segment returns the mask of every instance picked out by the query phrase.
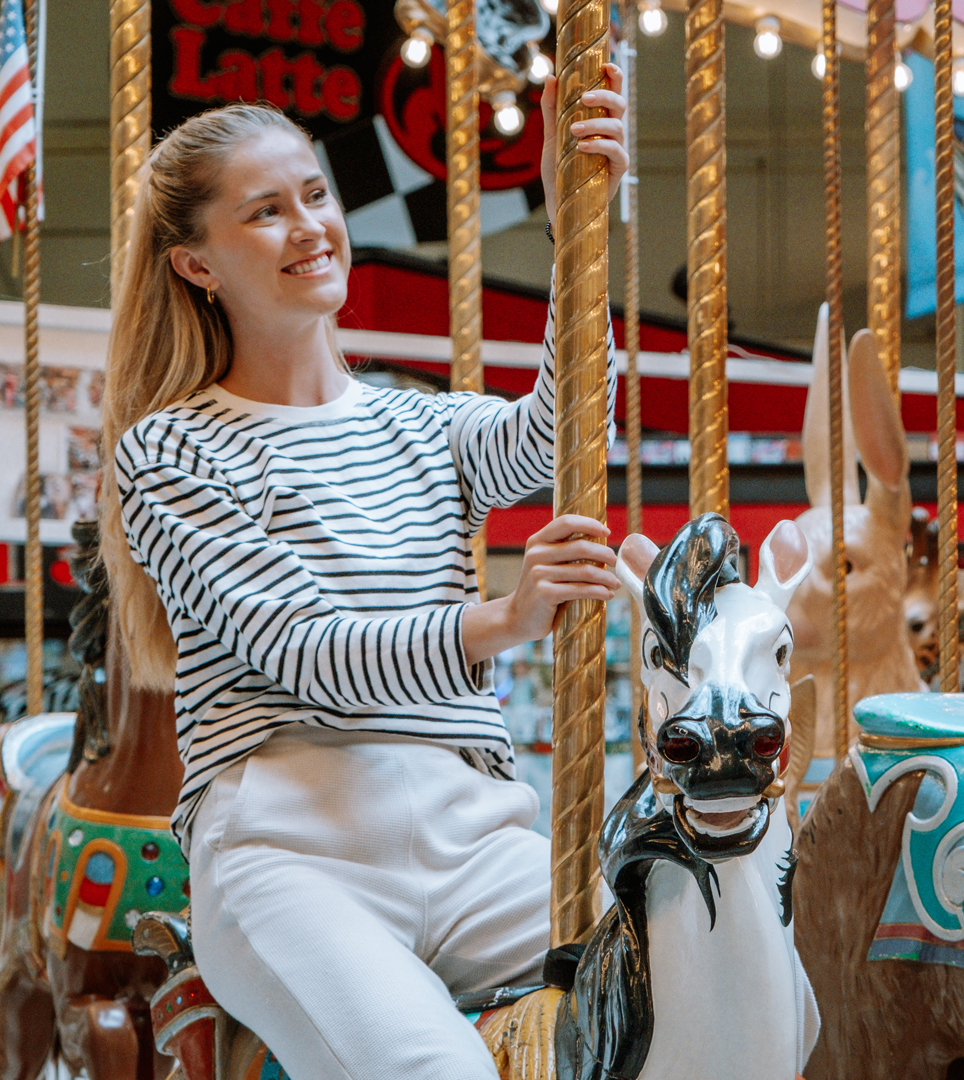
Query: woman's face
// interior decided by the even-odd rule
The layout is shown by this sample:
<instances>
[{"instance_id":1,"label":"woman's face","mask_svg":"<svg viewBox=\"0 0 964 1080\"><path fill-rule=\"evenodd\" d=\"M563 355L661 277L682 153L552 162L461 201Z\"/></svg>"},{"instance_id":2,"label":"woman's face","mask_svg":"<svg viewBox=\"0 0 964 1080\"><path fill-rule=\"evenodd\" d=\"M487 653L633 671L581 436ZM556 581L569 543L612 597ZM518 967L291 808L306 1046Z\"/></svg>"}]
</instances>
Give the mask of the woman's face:
<instances>
[{"instance_id":1,"label":"woman's face","mask_svg":"<svg viewBox=\"0 0 964 1080\"><path fill-rule=\"evenodd\" d=\"M350 252L345 219L309 144L303 137L279 127L271 129L237 146L219 180L220 194L204 211L205 241L193 248L174 248L171 261L177 271L203 288L211 287L234 325L253 317L260 321L284 318L285 314L317 316L336 313L346 302Z\"/></svg>"}]
</instances>

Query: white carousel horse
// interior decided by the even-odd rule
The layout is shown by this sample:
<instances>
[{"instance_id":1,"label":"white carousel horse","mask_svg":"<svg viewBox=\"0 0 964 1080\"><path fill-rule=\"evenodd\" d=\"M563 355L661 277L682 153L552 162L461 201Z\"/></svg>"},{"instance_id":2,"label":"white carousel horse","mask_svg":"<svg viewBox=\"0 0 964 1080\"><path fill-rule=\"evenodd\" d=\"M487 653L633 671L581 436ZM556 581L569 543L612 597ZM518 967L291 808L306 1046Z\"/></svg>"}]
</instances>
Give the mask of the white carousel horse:
<instances>
[{"instance_id":1,"label":"white carousel horse","mask_svg":"<svg viewBox=\"0 0 964 1080\"><path fill-rule=\"evenodd\" d=\"M496 1008L477 1022L503 1080L791 1080L805 1063L819 1026L812 994L794 949L791 902L794 856L781 794L789 760L789 657L793 639L784 609L811 564L806 538L793 523L781 522L762 546L760 582L752 589L738 581L738 536L722 518L709 513L684 527L662 554L643 536L628 537L621 550L616 570L640 606L643 622L643 675L653 722L643 734L650 766L615 806L599 837L600 864L616 899L583 950L575 945L551 952L546 966L548 987L532 993L505 988L458 1003L465 1012ZM183 921L147 914L134 932L135 949L166 956L173 976L151 1003L158 1046L180 1058L186 1080L255 1080L278 1075L278 1064L248 1031L235 1034L199 979Z\"/></svg>"}]
</instances>

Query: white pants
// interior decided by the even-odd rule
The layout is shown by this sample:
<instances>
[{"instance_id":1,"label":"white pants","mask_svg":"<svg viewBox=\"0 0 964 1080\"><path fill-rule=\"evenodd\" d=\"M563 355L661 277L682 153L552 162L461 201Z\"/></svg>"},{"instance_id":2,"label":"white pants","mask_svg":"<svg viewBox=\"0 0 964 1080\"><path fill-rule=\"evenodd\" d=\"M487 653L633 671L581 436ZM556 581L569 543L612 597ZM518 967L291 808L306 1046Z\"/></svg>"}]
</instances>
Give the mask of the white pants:
<instances>
[{"instance_id":1,"label":"white pants","mask_svg":"<svg viewBox=\"0 0 964 1080\"><path fill-rule=\"evenodd\" d=\"M193 825L190 863L193 944L200 971L218 1002L268 1044L294 1080L495 1080L497 1072L476 1030L453 1006L450 995L491 986L538 983L549 936L549 842L528 829L538 812L538 797L528 785L492 779L470 768L452 749L403 741L362 743L340 740L297 723L274 734L258 751L219 775L207 792Z\"/></svg>"}]
</instances>

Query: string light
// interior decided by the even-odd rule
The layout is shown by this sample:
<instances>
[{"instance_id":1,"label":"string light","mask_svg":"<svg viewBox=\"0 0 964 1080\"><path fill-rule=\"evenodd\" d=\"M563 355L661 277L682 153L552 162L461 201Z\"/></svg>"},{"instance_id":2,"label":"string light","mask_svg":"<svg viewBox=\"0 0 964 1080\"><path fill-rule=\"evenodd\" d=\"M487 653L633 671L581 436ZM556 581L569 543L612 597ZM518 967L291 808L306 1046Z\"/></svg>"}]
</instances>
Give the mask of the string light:
<instances>
[{"instance_id":1,"label":"string light","mask_svg":"<svg viewBox=\"0 0 964 1080\"><path fill-rule=\"evenodd\" d=\"M900 53L898 53L894 74L894 86L900 92L905 91L910 85L913 80L913 73L911 69L904 61Z\"/></svg>"},{"instance_id":2,"label":"string light","mask_svg":"<svg viewBox=\"0 0 964 1080\"><path fill-rule=\"evenodd\" d=\"M954 96L964 97L964 58L960 58L954 61L952 68L952 84Z\"/></svg>"},{"instance_id":3,"label":"string light","mask_svg":"<svg viewBox=\"0 0 964 1080\"><path fill-rule=\"evenodd\" d=\"M781 53L783 44L780 34L780 20L774 16L765 16L756 22L756 35L753 45L755 53L762 59L773 59Z\"/></svg>"},{"instance_id":4,"label":"string light","mask_svg":"<svg viewBox=\"0 0 964 1080\"><path fill-rule=\"evenodd\" d=\"M553 16L556 15L558 7L558 0L539 0L541 6L548 14Z\"/></svg>"},{"instance_id":5,"label":"string light","mask_svg":"<svg viewBox=\"0 0 964 1080\"><path fill-rule=\"evenodd\" d=\"M811 63L811 71L815 78L822 81L826 71L826 59L821 47L816 53Z\"/></svg>"},{"instance_id":6,"label":"string light","mask_svg":"<svg viewBox=\"0 0 964 1080\"><path fill-rule=\"evenodd\" d=\"M401 48L401 57L406 66L417 69L425 67L430 59L434 38L430 31L423 27L416 27Z\"/></svg>"},{"instance_id":7,"label":"string light","mask_svg":"<svg viewBox=\"0 0 964 1080\"><path fill-rule=\"evenodd\" d=\"M516 101L515 93L504 91L494 96L491 102L494 112L494 124L498 132L505 136L513 136L519 133L524 125L524 116Z\"/></svg>"},{"instance_id":8,"label":"string light","mask_svg":"<svg viewBox=\"0 0 964 1080\"><path fill-rule=\"evenodd\" d=\"M667 28L668 22L666 14L662 8L660 0L642 0L639 4L639 28L646 36L655 37L661 36Z\"/></svg>"},{"instance_id":9,"label":"string light","mask_svg":"<svg viewBox=\"0 0 964 1080\"><path fill-rule=\"evenodd\" d=\"M543 84L548 76L552 74L554 69L553 61L547 56L536 48L533 48L532 60L528 72L528 78L530 82L539 85Z\"/></svg>"}]
</instances>

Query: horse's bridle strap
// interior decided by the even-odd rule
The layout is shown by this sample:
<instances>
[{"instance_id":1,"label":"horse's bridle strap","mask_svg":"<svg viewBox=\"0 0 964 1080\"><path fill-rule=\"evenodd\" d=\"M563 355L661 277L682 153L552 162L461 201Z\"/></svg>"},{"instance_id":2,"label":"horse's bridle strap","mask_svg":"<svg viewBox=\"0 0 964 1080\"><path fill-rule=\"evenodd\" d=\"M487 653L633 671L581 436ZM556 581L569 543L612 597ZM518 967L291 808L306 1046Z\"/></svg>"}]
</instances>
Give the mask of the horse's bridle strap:
<instances>
[{"instance_id":1,"label":"horse's bridle strap","mask_svg":"<svg viewBox=\"0 0 964 1080\"><path fill-rule=\"evenodd\" d=\"M859 737L860 744L874 749L889 750L916 750L935 749L964 746L964 737L922 738L876 735L862 732Z\"/></svg>"}]
</instances>

